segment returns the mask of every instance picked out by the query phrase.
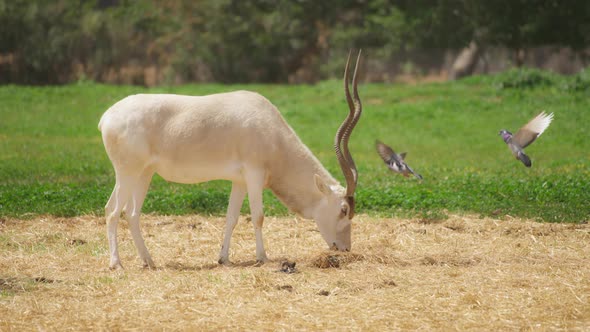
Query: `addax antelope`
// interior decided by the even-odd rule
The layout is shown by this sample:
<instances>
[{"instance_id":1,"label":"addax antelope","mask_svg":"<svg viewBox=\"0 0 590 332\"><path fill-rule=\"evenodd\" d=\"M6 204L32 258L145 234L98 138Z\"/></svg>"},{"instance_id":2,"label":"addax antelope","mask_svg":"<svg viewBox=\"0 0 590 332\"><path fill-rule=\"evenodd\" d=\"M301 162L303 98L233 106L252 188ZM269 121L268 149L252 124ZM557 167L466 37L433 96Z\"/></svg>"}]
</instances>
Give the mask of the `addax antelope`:
<instances>
[{"instance_id":1,"label":"addax antelope","mask_svg":"<svg viewBox=\"0 0 590 332\"><path fill-rule=\"evenodd\" d=\"M347 251L351 249L351 221L354 215L354 194L358 176L356 167L348 148L349 138L363 111L357 89L357 73L360 57L359 51L352 80L353 94L349 88L349 54L344 75L345 94L350 111L335 135L335 153L347 182L345 189L336 181L302 142L271 102L255 92L239 91L202 96L190 96L167 94L141 94L129 96L116 103L103 114L98 127L101 132L104 145L115 171L116 184L105 208L111 269L122 268L117 245L117 227L121 213L125 212L133 240L145 267L155 267L142 236L139 223L140 213L152 176L157 173L168 181L183 183L197 183L219 179L230 180L232 184L227 213L224 237L219 257L219 264L229 263L229 250L232 233L237 223L242 203L247 193L256 240L256 260L262 262L267 260L262 238L263 212L263 189L268 188L292 211L307 219L314 219L323 238L330 248Z\"/></svg>"}]
</instances>

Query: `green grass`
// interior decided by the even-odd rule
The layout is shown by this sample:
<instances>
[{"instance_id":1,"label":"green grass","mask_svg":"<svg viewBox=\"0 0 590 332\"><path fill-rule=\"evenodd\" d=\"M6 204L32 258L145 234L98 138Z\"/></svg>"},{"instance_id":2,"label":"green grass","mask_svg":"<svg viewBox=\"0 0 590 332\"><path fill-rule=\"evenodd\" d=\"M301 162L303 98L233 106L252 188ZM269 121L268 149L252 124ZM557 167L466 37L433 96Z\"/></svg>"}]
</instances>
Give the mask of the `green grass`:
<instances>
[{"instance_id":1,"label":"green grass","mask_svg":"<svg viewBox=\"0 0 590 332\"><path fill-rule=\"evenodd\" d=\"M590 103L587 71L575 77L567 78L535 71L510 72L494 77L475 77L455 82L422 85L362 84L359 88L365 111L351 139L351 149L360 173L357 191L358 211L372 215L443 217L447 213L466 212L484 215L510 215L554 222L581 222L590 220L590 137L587 130L590 119ZM114 174L103 147L97 125L101 114L115 102L127 95L142 92L166 92L197 95L239 89L257 90L273 102L302 139L332 174L343 180L332 149L333 134L347 111L341 81L328 81L313 85L192 85L148 89L129 86L110 86L90 83L57 87L0 86L0 216L26 217L41 214L68 216L84 214L101 214L114 184ZM225 180L196 185L169 184L157 176L153 180L143 211L164 214L183 214L194 213L220 215L225 213L230 186ZM513 158L497 133L501 129L516 130L541 110L555 113L555 120L549 128L527 151L534 162L530 170ZM400 152L408 151L407 161L425 180L420 182L390 173L374 151L374 139L380 139ZM267 215L282 215L288 212L270 192L265 192L265 210Z\"/></svg>"}]
</instances>

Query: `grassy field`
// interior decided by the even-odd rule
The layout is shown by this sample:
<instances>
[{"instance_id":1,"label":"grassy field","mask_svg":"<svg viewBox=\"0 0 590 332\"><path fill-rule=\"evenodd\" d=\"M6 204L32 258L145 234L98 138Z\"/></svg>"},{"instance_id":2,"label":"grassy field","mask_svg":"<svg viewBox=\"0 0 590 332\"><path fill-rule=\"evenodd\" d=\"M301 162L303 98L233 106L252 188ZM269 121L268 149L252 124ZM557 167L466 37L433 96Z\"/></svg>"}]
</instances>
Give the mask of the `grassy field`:
<instances>
[{"instance_id":1,"label":"grassy field","mask_svg":"<svg viewBox=\"0 0 590 332\"><path fill-rule=\"evenodd\" d=\"M59 87L0 86L0 331L43 330L524 330L590 330L590 245L589 135L590 105L587 75L565 78L538 72L513 72L494 77L477 77L450 83L415 85L367 84L359 86L365 112L350 142L360 175L357 191L358 212L353 225L353 247L351 253L328 252L315 224L293 216L267 191L264 235L270 262L256 266L253 228L247 220L247 204L234 233L230 254L231 266L217 265L230 184L220 181L196 185L168 184L156 175L147 198L142 225L144 238L158 268L151 270L142 269L126 223L120 223L120 254L125 270L111 271L102 209L114 185L114 175L96 126L101 115L111 104L127 95L140 92L203 94L240 89L256 90L274 102L305 143L337 178L342 179L332 148L333 134L347 111L340 81L330 81L311 86L254 85L199 85L149 89L88 83ZM555 112L554 124L527 151L534 163L529 170L513 158L497 133L504 128L514 131L540 111ZM425 178L423 182L391 174L374 151L374 139L380 139L400 151L409 151L407 162ZM297 263L292 274L280 270L284 261Z\"/></svg>"},{"instance_id":2,"label":"grassy field","mask_svg":"<svg viewBox=\"0 0 590 332\"><path fill-rule=\"evenodd\" d=\"M345 254L324 251L325 245L314 223L290 217L271 217L266 219L265 234L270 262L261 266L254 266L255 241L251 224L242 217L236 229L230 258L235 265L223 267L216 262L222 236L224 217L146 215L142 224L146 240L158 269L143 270L128 230L120 231L120 251L125 270L116 272L108 270L108 254L104 229L104 218L88 216L68 218L43 217L25 220L3 219L0 227L0 331L75 331L98 330L131 331L222 330L283 331L365 330L374 331L404 330L443 331L588 331L590 327L590 245L590 224L541 223L509 218L505 220L451 215L445 221L433 222L422 219L387 219L358 215L353 234L353 252ZM282 261L296 262L294 273L281 272Z\"/></svg>"},{"instance_id":3,"label":"grassy field","mask_svg":"<svg viewBox=\"0 0 590 332\"><path fill-rule=\"evenodd\" d=\"M413 85L381 84L361 84L360 92L365 112L351 140L351 149L360 173L357 195L357 208L360 213L382 217L420 216L427 219L444 220L449 213L469 213L500 218L513 216L553 222L586 222L590 217L590 172L588 124L590 120L589 78L587 72L574 78L564 78L538 72L513 72L494 77L476 77L456 82ZM342 180L332 149L333 134L347 111L341 81L328 81L313 85L192 85L176 87L145 88L128 86L110 86L88 83L57 87L0 86L0 217L31 218L38 215L68 216L101 214L114 184L114 174L103 147L97 125L101 114L116 101L130 94L142 92L164 92L198 95L240 89L259 91L273 102L302 139L333 175ZM185 214L220 215L225 214L230 183L220 181L197 185L170 184L155 176L144 207L145 212L180 215ZM501 129L516 130L541 110L555 113L555 120L545 133L526 150L533 160L533 167L529 170L513 158L497 133ZM422 182L391 174L375 153L374 140L378 138L400 152L408 151L407 162L425 178ZM266 215L287 216L287 210L268 191L265 195Z\"/></svg>"}]
</instances>

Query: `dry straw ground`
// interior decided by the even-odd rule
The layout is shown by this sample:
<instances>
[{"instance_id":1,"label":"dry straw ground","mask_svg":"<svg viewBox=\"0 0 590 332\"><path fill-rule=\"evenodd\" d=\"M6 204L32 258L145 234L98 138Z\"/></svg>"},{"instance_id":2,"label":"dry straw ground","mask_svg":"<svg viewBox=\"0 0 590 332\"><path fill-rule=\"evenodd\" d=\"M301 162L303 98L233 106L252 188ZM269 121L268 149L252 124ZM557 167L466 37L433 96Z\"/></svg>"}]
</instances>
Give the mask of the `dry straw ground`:
<instances>
[{"instance_id":1,"label":"dry straw ground","mask_svg":"<svg viewBox=\"0 0 590 332\"><path fill-rule=\"evenodd\" d=\"M508 218L501 220L454 216L438 223L418 220L376 219L359 215L354 226L352 254L343 255L327 252L314 223L293 218L267 218L265 224L266 243L271 262L259 267L253 264L255 242L251 225L242 219L235 232L231 255L234 266L219 266L216 262L222 235L223 218L195 216L177 217L144 216L142 225L148 246L159 268L155 270L142 270L124 221L119 234L124 271L109 271L104 218L89 217L18 220L6 219L0 221L0 331L43 330L297 330L519 330L590 330L590 225L546 224ZM283 260L296 263L294 273L280 272Z\"/></svg>"}]
</instances>

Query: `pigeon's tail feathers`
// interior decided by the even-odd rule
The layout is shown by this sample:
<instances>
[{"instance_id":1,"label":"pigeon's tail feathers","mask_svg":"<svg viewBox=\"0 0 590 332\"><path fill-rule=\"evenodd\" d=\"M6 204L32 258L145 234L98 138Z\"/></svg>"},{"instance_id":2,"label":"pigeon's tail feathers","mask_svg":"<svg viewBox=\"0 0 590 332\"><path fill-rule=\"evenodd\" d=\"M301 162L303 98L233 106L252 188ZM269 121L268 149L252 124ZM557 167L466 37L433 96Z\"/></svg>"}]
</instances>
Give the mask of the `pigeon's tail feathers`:
<instances>
[{"instance_id":1,"label":"pigeon's tail feathers","mask_svg":"<svg viewBox=\"0 0 590 332\"><path fill-rule=\"evenodd\" d=\"M518 152L517 159L518 159L527 167L531 167L532 165L532 163L529 157L523 152Z\"/></svg>"},{"instance_id":2,"label":"pigeon's tail feathers","mask_svg":"<svg viewBox=\"0 0 590 332\"><path fill-rule=\"evenodd\" d=\"M408 166L407 167L411 174L412 173L417 179L422 180L423 180L423 177L419 174L413 171L413 169Z\"/></svg>"}]
</instances>

